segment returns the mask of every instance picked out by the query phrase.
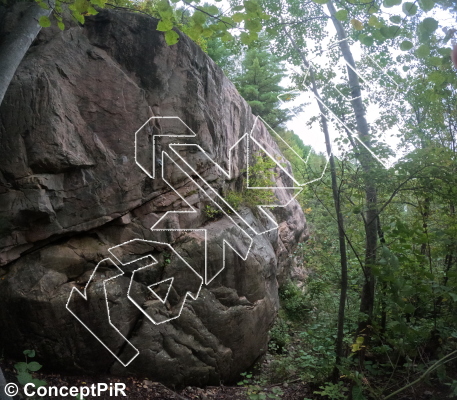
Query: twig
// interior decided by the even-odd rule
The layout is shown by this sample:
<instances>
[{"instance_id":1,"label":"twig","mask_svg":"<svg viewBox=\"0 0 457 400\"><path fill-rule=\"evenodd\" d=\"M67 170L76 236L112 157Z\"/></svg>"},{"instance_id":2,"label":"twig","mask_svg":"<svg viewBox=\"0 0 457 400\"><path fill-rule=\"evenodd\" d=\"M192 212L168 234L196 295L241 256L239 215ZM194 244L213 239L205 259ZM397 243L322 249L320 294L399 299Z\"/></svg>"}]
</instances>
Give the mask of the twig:
<instances>
[{"instance_id":1,"label":"twig","mask_svg":"<svg viewBox=\"0 0 457 400\"><path fill-rule=\"evenodd\" d=\"M235 25L223 20L217 16L207 12L192 4L187 1L183 0L182 1L182 2L190 7L207 15L212 18L224 23L224 24L228 25L232 28L235 28Z\"/></svg>"},{"instance_id":2,"label":"twig","mask_svg":"<svg viewBox=\"0 0 457 400\"><path fill-rule=\"evenodd\" d=\"M150 14L144 11L133 8L120 6L115 5L110 3L107 3L105 4L116 9L121 9L133 12L137 12L146 15L151 18L157 18L155 17L154 17Z\"/></svg>"},{"instance_id":3,"label":"twig","mask_svg":"<svg viewBox=\"0 0 457 400\"><path fill-rule=\"evenodd\" d=\"M388 400L389 399L412 386L424 379L432 372L436 369L441 365L446 363L456 358L457 358L457 357L451 358L451 356L456 355L457 355L457 349L441 359L437 361L422 374L419 378L405 386L390 394L384 398L384 400Z\"/></svg>"}]
</instances>

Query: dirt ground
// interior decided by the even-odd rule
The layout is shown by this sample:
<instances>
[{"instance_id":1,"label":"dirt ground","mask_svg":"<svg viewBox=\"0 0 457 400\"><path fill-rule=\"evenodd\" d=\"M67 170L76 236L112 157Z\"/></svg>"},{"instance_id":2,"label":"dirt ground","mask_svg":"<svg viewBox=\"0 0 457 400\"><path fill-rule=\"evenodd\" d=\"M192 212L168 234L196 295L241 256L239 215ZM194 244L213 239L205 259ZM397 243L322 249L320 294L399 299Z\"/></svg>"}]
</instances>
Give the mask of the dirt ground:
<instances>
[{"instance_id":1,"label":"dirt ground","mask_svg":"<svg viewBox=\"0 0 457 400\"><path fill-rule=\"evenodd\" d=\"M204 388L192 387L187 387L181 390L174 390L157 382L153 382L146 378L140 379L131 377L123 378L106 375L94 376L87 376L81 375L77 376L43 372L35 372L34 377L47 381L47 386L67 387L76 386L90 386L97 383L106 383L108 386L117 382L125 383L127 397L119 396L111 396L107 393L101 397L89 396L84 398L88 400L97 399L107 399L120 400L148 399L203 400L249 400L245 387L235 386L213 386ZM312 394L317 388L299 381L295 382L268 386L261 390L265 393L273 393L274 388L280 388L283 393L278 399L291 400L317 399L324 400L321 396ZM430 386L422 384L404 392L391 400L449 400L449 389L445 386ZM4 359L0 361L0 365L5 375L7 382L18 383L13 365L14 361ZM25 396L18 394L13 400L24 400ZM44 397L45 400L53 400L57 397Z\"/></svg>"},{"instance_id":2,"label":"dirt ground","mask_svg":"<svg viewBox=\"0 0 457 400\"><path fill-rule=\"evenodd\" d=\"M125 378L115 377L106 375L96 376L87 376L81 375L77 376L42 372L35 372L34 377L47 381L47 386L67 387L76 386L90 386L95 383L103 383L110 384L118 382L122 382L126 385L127 400L140 399L149 399L204 400L208 399L221 400L231 399L236 400L249 400L245 388L237 386L219 386L202 388L192 387L187 387L181 390L173 390L157 382L153 382L148 379L140 379L131 377ZM262 390L267 393L272 391L274 387L280 387L284 393L281 398L287 400L302 400L311 394L310 390L303 382L293 382L295 383L270 386ZM16 377L16 373L13 366L15 361L2 359L0 364L8 383L13 382L19 385ZM100 397L88 396L84 398L88 400L99 399L125 400L126 397L120 396L111 396L107 393ZM17 400L27 398L24 396L18 395L13 399ZM57 399L54 397L45 397L45 399Z\"/></svg>"}]
</instances>

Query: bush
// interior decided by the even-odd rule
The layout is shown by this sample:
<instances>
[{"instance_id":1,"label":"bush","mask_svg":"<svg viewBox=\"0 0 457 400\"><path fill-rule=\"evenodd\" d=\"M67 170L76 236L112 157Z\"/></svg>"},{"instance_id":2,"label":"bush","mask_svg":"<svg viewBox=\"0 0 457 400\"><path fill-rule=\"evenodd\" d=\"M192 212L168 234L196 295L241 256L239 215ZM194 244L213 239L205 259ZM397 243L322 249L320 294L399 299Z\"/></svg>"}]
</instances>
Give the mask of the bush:
<instances>
[{"instance_id":1,"label":"bush","mask_svg":"<svg viewBox=\"0 0 457 400\"><path fill-rule=\"evenodd\" d=\"M221 210L210 205L206 205L206 206L204 209L204 211L207 217L211 220L213 220L223 216L223 214Z\"/></svg>"},{"instance_id":2,"label":"bush","mask_svg":"<svg viewBox=\"0 0 457 400\"><path fill-rule=\"evenodd\" d=\"M269 349L271 353L275 353L279 354L283 353L286 347L290 342L289 327L286 321L280 318L278 318L270 331L270 336Z\"/></svg>"},{"instance_id":3,"label":"bush","mask_svg":"<svg viewBox=\"0 0 457 400\"><path fill-rule=\"evenodd\" d=\"M307 319L310 309L309 302L305 294L296 284L290 282L285 284L282 288L280 288L279 294L281 301L281 305L290 320L298 322L299 321L303 321Z\"/></svg>"},{"instance_id":4,"label":"bush","mask_svg":"<svg viewBox=\"0 0 457 400\"><path fill-rule=\"evenodd\" d=\"M234 191L230 191L226 194L225 199L234 209L238 211L240 207L243 202L243 197L242 193Z\"/></svg>"}]
</instances>

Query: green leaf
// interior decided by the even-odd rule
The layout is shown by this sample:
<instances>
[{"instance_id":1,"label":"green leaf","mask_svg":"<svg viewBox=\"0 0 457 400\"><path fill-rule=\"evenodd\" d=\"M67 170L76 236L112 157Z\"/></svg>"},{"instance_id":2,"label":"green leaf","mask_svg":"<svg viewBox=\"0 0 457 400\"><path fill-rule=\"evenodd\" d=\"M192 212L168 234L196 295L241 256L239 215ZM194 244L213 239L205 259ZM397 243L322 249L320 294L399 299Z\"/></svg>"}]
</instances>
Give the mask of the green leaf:
<instances>
[{"instance_id":1,"label":"green leaf","mask_svg":"<svg viewBox=\"0 0 457 400\"><path fill-rule=\"evenodd\" d=\"M451 53L451 49L446 47L442 48L437 49L438 53L443 56L445 57L449 57Z\"/></svg>"},{"instance_id":2,"label":"green leaf","mask_svg":"<svg viewBox=\"0 0 457 400\"><path fill-rule=\"evenodd\" d=\"M327 0L313 0L314 3L322 5L327 3L329 1Z\"/></svg>"},{"instance_id":3,"label":"green leaf","mask_svg":"<svg viewBox=\"0 0 457 400\"><path fill-rule=\"evenodd\" d=\"M411 50L410 49L414 46L412 42L407 40L404 40L400 45L400 50L405 51Z\"/></svg>"},{"instance_id":4,"label":"green leaf","mask_svg":"<svg viewBox=\"0 0 457 400\"><path fill-rule=\"evenodd\" d=\"M434 71L428 75L429 80L434 83L438 85L439 85L443 84L446 80L446 76L442 73L439 71Z\"/></svg>"},{"instance_id":5,"label":"green leaf","mask_svg":"<svg viewBox=\"0 0 457 400\"><path fill-rule=\"evenodd\" d=\"M249 31L249 35L251 42L253 42L259 38L257 37L259 37L257 32L251 31L250 33Z\"/></svg>"},{"instance_id":6,"label":"green leaf","mask_svg":"<svg viewBox=\"0 0 457 400\"><path fill-rule=\"evenodd\" d=\"M167 32L173 28L173 24L171 20L160 20L158 24L156 29L159 31Z\"/></svg>"},{"instance_id":7,"label":"green leaf","mask_svg":"<svg viewBox=\"0 0 457 400\"><path fill-rule=\"evenodd\" d=\"M368 14L372 14L376 13L381 9L378 7L379 6L373 3L370 3L368 6L367 12Z\"/></svg>"},{"instance_id":8,"label":"green leaf","mask_svg":"<svg viewBox=\"0 0 457 400\"><path fill-rule=\"evenodd\" d=\"M211 5L207 7L206 6L205 11L212 15L216 15L215 16L219 14L219 10L218 7L214 6L215 5Z\"/></svg>"},{"instance_id":9,"label":"green leaf","mask_svg":"<svg viewBox=\"0 0 457 400\"><path fill-rule=\"evenodd\" d=\"M394 26L389 26L389 33L392 38L393 38L399 35L400 33L400 27L398 26L392 25Z\"/></svg>"},{"instance_id":10,"label":"green leaf","mask_svg":"<svg viewBox=\"0 0 457 400\"><path fill-rule=\"evenodd\" d=\"M24 350L23 353L26 356L32 358L34 358L36 354L35 351L36 350Z\"/></svg>"},{"instance_id":11,"label":"green leaf","mask_svg":"<svg viewBox=\"0 0 457 400\"><path fill-rule=\"evenodd\" d=\"M409 313L410 314L414 312L415 311L415 307L411 304L409 303L405 305L404 310L405 313Z\"/></svg>"},{"instance_id":12,"label":"green leaf","mask_svg":"<svg viewBox=\"0 0 457 400\"><path fill-rule=\"evenodd\" d=\"M168 30L170 31L165 32L165 40L167 44L168 45L170 46L175 44L179 41L179 37L178 33L172 30Z\"/></svg>"},{"instance_id":13,"label":"green leaf","mask_svg":"<svg viewBox=\"0 0 457 400\"><path fill-rule=\"evenodd\" d=\"M244 6L241 5L233 7L233 11L240 11L244 10Z\"/></svg>"},{"instance_id":14,"label":"green leaf","mask_svg":"<svg viewBox=\"0 0 457 400\"><path fill-rule=\"evenodd\" d=\"M250 13L255 13L261 11L261 8L257 1L251 0L245 0L244 2L244 6L247 12L248 11Z\"/></svg>"},{"instance_id":15,"label":"green leaf","mask_svg":"<svg viewBox=\"0 0 457 400\"><path fill-rule=\"evenodd\" d=\"M90 15L97 15L98 13L98 11L94 8L91 6L90 5L87 9L87 13Z\"/></svg>"},{"instance_id":16,"label":"green leaf","mask_svg":"<svg viewBox=\"0 0 457 400\"><path fill-rule=\"evenodd\" d=\"M165 12L165 13L171 10L171 6L169 5L168 0L161 0L156 4L157 10L160 13Z\"/></svg>"},{"instance_id":17,"label":"green leaf","mask_svg":"<svg viewBox=\"0 0 457 400\"><path fill-rule=\"evenodd\" d=\"M208 38L212 36L214 32L213 30L209 28L205 28L204 30L203 28L202 35L203 37Z\"/></svg>"},{"instance_id":18,"label":"green leaf","mask_svg":"<svg viewBox=\"0 0 457 400\"><path fill-rule=\"evenodd\" d=\"M361 40L362 44L366 45L367 46L372 46L374 43L374 38L370 36L367 36L365 37Z\"/></svg>"},{"instance_id":19,"label":"green leaf","mask_svg":"<svg viewBox=\"0 0 457 400\"><path fill-rule=\"evenodd\" d=\"M380 30L381 34L386 38L391 39L389 38L394 38L396 35L397 37L400 32L400 30L398 26L382 26Z\"/></svg>"},{"instance_id":20,"label":"green leaf","mask_svg":"<svg viewBox=\"0 0 457 400\"><path fill-rule=\"evenodd\" d=\"M338 10L335 14L336 19L338 19L340 21L346 21L348 17L348 11L344 9L340 10Z\"/></svg>"},{"instance_id":21,"label":"green leaf","mask_svg":"<svg viewBox=\"0 0 457 400\"><path fill-rule=\"evenodd\" d=\"M221 37L221 39L223 42L227 42L233 39L233 37L229 32L225 32Z\"/></svg>"},{"instance_id":22,"label":"green leaf","mask_svg":"<svg viewBox=\"0 0 457 400\"><path fill-rule=\"evenodd\" d=\"M429 18L425 18L419 25L419 27L418 29L423 32L425 32L429 34L433 33L438 27L438 20L437 22L434 18L428 17Z\"/></svg>"},{"instance_id":23,"label":"green leaf","mask_svg":"<svg viewBox=\"0 0 457 400\"><path fill-rule=\"evenodd\" d=\"M419 46L419 48L415 51L417 57L420 58L425 58L429 56L430 52L430 48L428 45L424 44L423 44Z\"/></svg>"},{"instance_id":24,"label":"green leaf","mask_svg":"<svg viewBox=\"0 0 457 400\"><path fill-rule=\"evenodd\" d=\"M83 14L87 11L89 4L86 0L75 0L74 2L75 10L81 14Z\"/></svg>"},{"instance_id":25,"label":"green leaf","mask_svg":"<svg viewBox=\"0 0 457 400\"><path fill-rule=\"evenodd\" d=\"M369 17L368 21L368 25L372 27L380 28L382 24L381 24L376 16L373 15Z\"/></svg>"},{"instance_id":26,"label":"green leaf","mask_svg":"<svg viewBox=\"0 0 457 400\"><path fill-rule=\"evenodd\" d=\"M392 16L388 19L393 23L396 24L400 24L402 20L402 18L400 16L396 15Z\"/></svg>"},{"instance_id":27,"label":"green leaf","mask_svg":"<svg viewBox=\"0 0 457 400\"><path fill-rule=\"evenodd\" d=\"M402 4L402 11L408 16L412 16L416 14L418 10L418 8L414 3L408 2L406 2Z\"/></svg>"},{"instance_id":28,"label":"green leaf","mask_svg":"<svg viewBox=\"0 0 457 400\"><path fill-rule=\"evenodd\" d=\"M354 18L350 20L351 24L355 30L359 31L363 29L363 23L360 21Z\"/></svg>"},{"instance_id":29,"label":"green leaf","mask_svg":"<svg viewBox=\"0 0 457 400\"><path fill-rule=\"evenodd\" d=\"M394 7L392 6L400 5L402 1L403 0L384 0L383 5L387 8Z\"/></svg>"},{"instance_id":30,"label":"green leaf","mask_svg":"<svg viewBox=\"0 0 457 400\"><path fill-rule=\"evenodd\" d=\"M246 21L245 22L245 28L249 30L250 31L256 32L260 32L262 30L262 26L260 22L257 20L248 20Z\"/></svg>"},{"instance_id":31,"label":"green leaf","mask_svg":"<svg viewBox=\"0 0 457 400\"><path fill-rule=\"evenodd\" d=\"M363 394L363 390L361 386L357 385L352 387L352 400L366 400L366 398Z\"/></svg>"},{"instance_id":32,"label":"green leaf","mask_svg":"<svg viewBox=\"0 0 457 400\"><path fill-rule=\"evenodd\" d=\"M207 16L203 13L200 11L196 11L192 16L193 21L196 23L201 25L205 23L207 19Z\"/></svg>"},{"instance_id":33,"label":"green leaf","mask_svg":"<svg viewBox=\"0 0 457 400\"><path fill-rule=\"evenodd\" d=\"M35 372L41 369L42 367L42 365L35 361L34 361L27 364L27 369L32 372Z\"/></svg>"},{"instance_id":34,"label":"green leaf","mask_svg":"<svg viewBox=\"0 0 457 400\"><path fill-rule=\"evenodd\" d=\"M18 372L17 378L20 384L24 386L25 385L28 383L30 383L32 380L33 379L31 374L27 372L23 371L19 373Z\"/></svg>"},{"instance_id":35,"label":"green leaf","mask_svg":"<svg viewBox=\"0 0 457 400\"><path fill-rule=\"evenodd\" d=\"M237 23L238 23L242 22L245 18L245 14L241 13L234 13L232 16L233 21Z\"/></svg>"},{"instance_id":36,"label":"green leaf","mask_svg":"<svg viewBox=\"0 0 457 400\"><path fill-rule=\"evenodd\" d=\"M432 10L435 5L435 1L433 0L418 0L419 5L422 10L426 12Z\"/></svg>"},{"instance_id":37,"label":"green leaf","mask_svg":"<svg viewBox=\"0 0 457 400\"><path fill-rule=\"evenodd\" d=\"M57 27L58 25L59 29L63 31L65 29L65 25L62 21L58 21L60 22L57 22Z\"/></svg>"},{"instance_id":38,"label":"green leaf","mask_svg":"<svg viewBox=\"0 0 457 400\"><path fill-rule=\"evenodd\" d=\"M19 362L19 363L14 364L14 367L18 373L22 372L26 372L27 370L27 363L23 362Z\"/></svg>"},{"instance_id":39,"label":"green leaf","mask_svg":"<svg viewBox=\"0 0 457 400\"><path fill-rule=\"evenodd\" d=\"M247 45L251 43L251 40L249 34L245 32L242 32L240 35L240 40L243 44Z\"/></svg>"},{"instance_id":40,"label":"green leaf","mask_svg":"<svg viewBox=\"0 0 457 400\"><path fill-rule=\"evenodd\" d=\"M433 56L435 57L430 57L428 60L431 65L434 66L441 66L443 61L441 57L439 57Z\"/></svg>"},{"instance_id":41,"label":"green leaf","mask_svg":"<svg viewBox=\"0 0 457 400\"><path fill-rule=\"evenodd\" d=\"M32 383L36 386L34 387L37 388L47 385L47 382L43 380L36 379L32 379L31 382Z\"/></svg>"},{"instance_id":42,"label":"green leaf","mask_svg":"<svg viewBox=\"0 0 457 400\"><path fill-rule=\"evenodd\" d=\"M79 23L84 24L84 22L85 20L83 15L77 12L73 12L72 14L73 16Z\"/></svg>"},{"instance_id":43,"label":"green leaf","mask_svg":"<svg viewBox=\"0 0 457 400\"><path fill-rule=\"evenodd\" d=\"M51 26L51 22L48 16L41 16L39 19L39 25L42 27L49 27Z\"/></svg>"},{"instance_id":44,"label":"green leaf","mask_svg":"<svg viewBox=\"0 0 457 400\"><path fill-rule=\"evenodd\" d=\"M96 6L104 8L103 7L105 6L106 0L90 0L90 2L91 4Z\"/></svg>"},{"instance_id":45,"label":"green leaf","mask_svg":"<svg viewBox=\"0 0 457 400\"><path fill-rule=\"evenodd\" d=\"M39 6L44 9L49 10L50 7L49 6L46 2L39 2ZM7 4L7 1L6 0L2 1L5 3L3 4Z\"/></svg>"}]
</instances>

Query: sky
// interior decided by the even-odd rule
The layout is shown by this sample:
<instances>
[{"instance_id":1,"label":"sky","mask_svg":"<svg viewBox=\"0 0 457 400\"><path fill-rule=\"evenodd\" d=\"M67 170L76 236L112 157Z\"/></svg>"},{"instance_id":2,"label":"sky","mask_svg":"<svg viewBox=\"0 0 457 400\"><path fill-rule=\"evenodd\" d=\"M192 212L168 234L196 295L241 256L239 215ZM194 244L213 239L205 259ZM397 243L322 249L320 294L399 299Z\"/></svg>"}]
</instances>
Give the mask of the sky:
<instances>
[{"instance_id":1,"label":"sky","mask_svg":"<svg viewBox=\"0 0 457 400\"><path fill-rule=\"evenodd\" d=\"M287 122L287 128L294 131L302 140L305 144L313 147L316 152L326 153L325 143L322 131L316 120L311 127L307 127L307 122L313 117L319 116L319 110L318 105L311 92L303 92L291 105L298 105L304 102L310 103L304 107L304 112L295 115L293 119ZM387 163L388 166L392 165L397 160L405 154L396 151L399 143L398 135L399 133L397 126L391 130L384 132L383 141L393 149L397 153ZM440 26L451 26L455 25L455 17L449 13L442 11L433 11L426 14L426 16L432 16L439 21ZM379 115L379 110L373 105L367 108L366 118L369 125L374 124ZM351 48L355 61L359 61L363 52L359 42L351 44ZM401 6L383 9L393 15L402 15ZM332 23L329 20L326 27L332 37L336 34ZM291 83L289 79L285 79L282 83L284 87L290 87ZM330 136L334 139L337 135L337 129L331 129ZM325 59L322 57L316 57L316 63L324 63ZM374 83L367 88L374 90L379 87ZM380 75L387 71L379 67ZM308 54L309 59L313 58L313 54ZM336 155L338 155L338 150L334 149ZM395 51L399 54L401 50ZM292 71L292 67L287 67ZM363 71L359 72L363 75ZM394 56L396 55L394 49ZM322 9L326 12L325 8ZM402 71L396 71L402 73Z\"/></svg>"},{"instance_id":2,"label":"sky","mask_svg":"<svg viewBox=\"0 0 457 400\"><path fill-rule=\"evenodd\" d=\"M295 115L293 119L287 122L287 128L293 130L302 140L306 144L312 146L316 152L325 153L326 151L324 136L319 123L317 120L313 123L311 127L308 127L308 121L312 118L320 115L318 104L310 90L301 93L293 103L294 106L304 102L309 103L304 107L304 111ZM397 137L398 131L394 130L384 133L383 141L390 145L392 148L396 148L399 142ZM364 53L359 42L351 43L351 48L356 64L359 62ZM366 117L369 124L373 124L379 116L379 110L374 106L368 107ZM326 60L325 51L321 56L308 54L308 58L317 65L323 65ZM333 141L339 135L338 127L329 123L330 136ZM328 20L326 27L332 38L335 34L333 24ZM373 85L367 85L367 90L380 90L374 81ZM337 43L328 39L323 47L325 48ZM282 83L285 87L290 87L291 81L286 79ZM341 83L346 80L346 76L341 76L337 82ZM379 66L379 75L385 74L385 70ZM344 61L340 60L338 66L345 66ZM358 71L359 75L363 78L363 71ZM339 151L334 147L334 151L337 156ZM348 105L351 99L347 98ZM288 107L285 103L283 107ZM391 160L390 164L395 161ZM294 70L290 66L289 69Z\"/></svg>"},{"instance_id":3,"label":"sky","mask_svg":"<svg viewBox=\"0 0 457 400\"><path fill-rule=\"evenodd\" d=\"M286 123L287 128L294 131L302 140L306 144L312 146L316 152L326 153L325 143L322 131L318 121L315 121L311 127L307 126L307 122L313 117L319 116L319 110L318 105L311 92L309 91L300 94L294 102L288 102L286 106L292 106L307 103L303 111ZM455 16L443 11L433 11L425 14L425 16L432 16L439 21L441 26L448 26L452 27L455 23ZM399 132L397 126L390 131L385 132L381 140L388 145L395 151L399 142L398 136ZM367 108L366 118L369 125L372 125L379 116L379 111L374 104ZM363 51L359 42L351 43L351 49L356 63L361 58ZM325 51L323 55L315 55L307 53L308 59L320 65L326 61ZM229 10L230 6L228 0L209 0L208 3L213 4L223 9ZM388 8L383 8L383 12L392 15L404 15L400 6ZM331 21L327 20L326 24L323 28L329 31L329 37L334 37L335 33L334 27ZM374 81L373 84L365 86L363 95L367 95L367 90L380 90L380 87ZM385 166L393 165L403 154L397 152L395 156L385 163ZM330 135L332 140L338 136L338 127L334 126L330 126ZM285 78L282 83L283 87L291 87L291 79ZM323 48L332 45L331 38L327 38L327 43L323 43ZM294 68L300 72L300 68L289 66L286 67L293 72ZM380 67L379 67L379 75L387 73ZM346 79L347 77L341 76L339 83ZM334 147L334 153L338 156L338 150ZM328 14L327 8L322 7L323 11ZM364 71L357 71L362 77ZM312 43L306 50L313 48ZM398 49L396 53L402 53ZM340 64L345 62L340 60ZM346 99L349 103L351 99Z\"/></svg>"}]
</instances>

